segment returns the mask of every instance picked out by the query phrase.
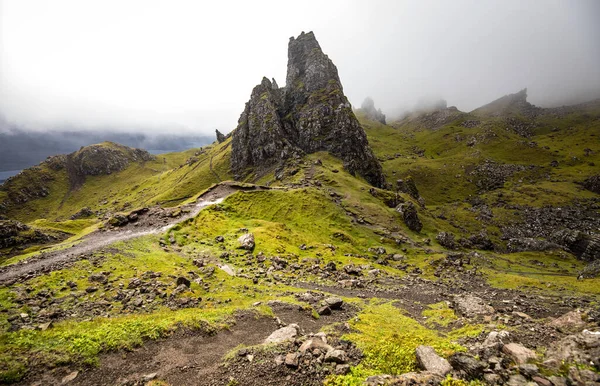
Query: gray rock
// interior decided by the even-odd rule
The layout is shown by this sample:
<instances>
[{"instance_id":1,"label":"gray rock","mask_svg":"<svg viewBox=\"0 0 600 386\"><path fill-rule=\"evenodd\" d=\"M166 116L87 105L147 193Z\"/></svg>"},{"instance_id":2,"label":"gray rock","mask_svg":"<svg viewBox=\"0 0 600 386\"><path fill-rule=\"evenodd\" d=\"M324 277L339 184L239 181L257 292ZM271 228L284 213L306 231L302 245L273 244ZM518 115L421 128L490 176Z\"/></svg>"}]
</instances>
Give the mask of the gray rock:
<instances>
[{"instance_id":1,"label":"gray rock","mask_svg":"<svg viewBox=\"0 0 600 386\"><path fill-rule=\"evenodd\" d=\"M484 362L478 360L474 357L468 354L464 353L455 353L449 358L449 362L454 369L461 371L465 373L468 379L478 379L482 376L484 371L487 366Z\"/></svg>"},{"instance_id":2,"label":"gray rock","mask_svg":"<svg viewBox=\"0 0 600 386\"><path fill-rule=\"evenodd\" d=\"M518 374L514 374L509 377L509 379L506 383L507 386L528 386L528 382L526 378L522 375Z\"/></svg>"},{"instance_id":3,"label":"gray rock","mask_svg":"<svg viewBox=\"0 0 600 386\"><path fill-rule=\"evenodd\" d=\"M184 285L189 288L191 284L190 280L186 279L188 278L182 277L181 276L176 279L176 284L177 286Z\"/></svg>"},{"instance_id":4,"label":"gray rock","mask_svg":"<svg viewBox=\"0 0 600 386\"><path fill-rule=\"evenodd\" d=\"M548 325L554 327L563 332L570 332L581 331L586 324L587 323L583 320L582 313L578 311L571 311L549 322Z\"/></svg>"},{"instance_id":5,"label":"gray rock","mask_svg":"<svg viewBox=\"0 0 600 386\"><path fill-rule=\"evenodd\" d=\"M298 334L299 330L299 326L296 324L291 324L287 326L279 329L273 332L270 336L266 338L264 342L265 344L274 343L280 343L285 341L294 340Z\"/></svg>"},{"instance_id":6,"label":"gray rock","mask_svg":"<svg viewBox=\"0 0 600 386\"><path fill-rule=\"evenodd\" d=\"M324 303L328 306L333 310L336 310L341 308L344 302L341 298L334 296L330 297L328 297L324 299Z\"/></svg>"},{"instance_id":7,"label":"gray rock","mask_svg":"<svg viewBox=\"0 0 600 386\"><path fill-rule=\"evenodd\" d=\"M518 364L524 364L531 360L536 358L535 352L518 343L510 343L502 346L502 352L510 357Z\"/></svg>"},{"instance_id":8,"label":"gray rock","mask_svg":"<svg viewBox=\"0 0 600 386\"><path fill-rule=\"evenodd\" d=\"M238 238L238 243L240 244L239 248L251 251L252 250L254 249L255 245L255 239L253 234L251 233L247 233L245 234L244 234Z\"/></svg>"},{"instance_id":9,"label":"gray rock","mask_svg":"<svg viewBox=\"0 0 600 386\"><path fill-rule=\"evenodd\" d=\"M404 222L408 228L416 232L420 232L423 226L420 220L415 206L411 202L407 202L397 206L396 211L400 213Z\"/></svg>"},{"instance_id":10,"label":"gray rock","mask_svg":"<svg viewBox=\"0 0 600 386\"><path fill-rule=\"evenodd\" d=\"M341 364L345 363L347 360L347 356L345 351L337 349L332 350L328 351L324 358L325 362L332 362L336 363Z\"/></svg>"},{"instance_id":11,"label":"gray rock","mask_svg":"<svg viewBox=\"0 0 600 386\"><path fill-rule=\"evenodd\" d=\"M459 312L463 316L471 318L480 315L488 315L494 313L494 309L490 306L486 304L481 298L471 295L457 295L454 299L454 306L455 310Z\"/></svg>"},{"instance_id":12,"label":"gray rock","mask_svg":"<svg viewBox=\"0 0 600 386\"><path fill-rule=\"evenodd\" d=\"M316 337L314 337L307 340L300 346L299 351L304 354L307 351L312 351L316 349L323 350L321 351L327 352L332 351L333 347L329 345L320 338Z\"/></svg>"},{"instance_id":13,"label":"gray rock","mask_svg":"<svg viewBox=\"0 0 600 386\"><path fill-rule=\"evenodd\" d=\"M288 353L285 357L284 364L285 362L286 366L294 368L297 368L299 364L298 355L295 353Z\"/></svg>"},{"instance_id":14,"label":"gray rock","mask_svg":"<svg viewBox=\"0 0 600 386\"><path fill-rule=\"evenodd\" d=\"M441 357L436 353L434 348L430 346L425 346L421 345L416 348L416 357L418 365L424 370L437 374L441 376L444 376L452 370L452 367L447 360Z\"/></svg>"}]
</instances>

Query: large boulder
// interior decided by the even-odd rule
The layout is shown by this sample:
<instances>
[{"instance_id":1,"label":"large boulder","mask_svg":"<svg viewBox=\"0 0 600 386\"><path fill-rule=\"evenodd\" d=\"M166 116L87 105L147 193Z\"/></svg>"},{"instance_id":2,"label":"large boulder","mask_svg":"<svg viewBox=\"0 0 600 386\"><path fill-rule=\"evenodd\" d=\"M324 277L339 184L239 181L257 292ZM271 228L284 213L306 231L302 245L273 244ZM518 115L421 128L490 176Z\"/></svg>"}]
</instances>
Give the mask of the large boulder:
<instances>
[{"instance_id":1,"label":"large boulder","mask_svg":"<svg viewBox=\"0 0 600 386\"><path fill-rule=\"evenodd\" d=\"M299 330L299 326L296 324L292 324L281 328L275 331L265 339L264 344L276 343L281 343L287 341L294 340L298 334Z\"/></svg>"},{"instance_id":2,"label":"large boulder","mask_svg":"<svg viewBox=\"0 0 600 386\"><path fill-rule=\"evenodd\" d=\"M400 204L395 210L400 213L404 222L408 228L416 232L420 232L423 226L420 220L415 206L410 202L406 202L408 203Z\"/></svg>"},{"instance_id":3,"label":"large boulder","mask_svg":"<svg viewBox=\"0 0 600 386\"><path fill-rule=\"evenodd\" d=\"M481 315L488 315L494 313L494 309L490 306L485 303L481 298L471 295L459 295L455 296L453 304L456 311L463 316L470 318L475 317Z\"/></svg>"},{"instance_id":4,"label":"large boulder","mask_svg":"<svg viewBox=\"0 0 600 386\"><path fill-rule=\"evenodd\" d=\"M430 346L425 346L421 345L416 348L416 357L418 365L424 370L443 376L449 373L452 369L452 367L447 360L441 357L436 353L434 348Z\"/></svg>"},{"instance_id":5,"label":"large boulder","mask_svg":"<svg viewBox=\"0 0 600 386\"><path fill-rule=\"evenodd\" d=\"M259 172L269 170L276 164L303 153L326 151L342 159L345 169L352 174L358 174L377 187L384 187L385 179L380 165L369 146L366 135L355 116L343 90L335 65L323 52L313 33L303 33L297 38L290 38L288 49L288 65L285 88L279 88L276 83L264 78L260 84L254 88L250 99L241 115L232 138L231 168L235 176L240 179L253 168Z\"/></svg>"},{"instance_id":6,"label":"large boulder","mask_svg":"<svg viewBox=\"0 0 600 386\"><path fill-rule=\"evenodd\" d=\"M249 251L253 250L255 246L255 242L254 235L251 233L247 233L245 234L244 234L238 238L239 248L244 249Z\"/></svg>"}]
</instances>

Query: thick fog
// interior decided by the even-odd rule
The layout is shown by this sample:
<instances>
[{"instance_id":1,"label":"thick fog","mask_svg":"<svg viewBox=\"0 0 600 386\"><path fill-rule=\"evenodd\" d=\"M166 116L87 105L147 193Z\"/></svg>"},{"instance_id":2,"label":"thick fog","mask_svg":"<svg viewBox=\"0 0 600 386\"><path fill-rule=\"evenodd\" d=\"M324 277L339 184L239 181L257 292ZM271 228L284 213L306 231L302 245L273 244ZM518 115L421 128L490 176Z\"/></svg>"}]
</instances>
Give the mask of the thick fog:
<instances>
[{"instance_id":1,"label":"thick fog","mask_svg":"<svg viewBox=\"0 0 600 386\"><path fill-rule=\"evenodd\" d=\"M313 30L322 47L337 66L346 94L356 107L369 95L388 116L424 101L441 98L467 112L498 97L528 87L530 102L545 107L600 97L600 2L595 0L437 1L220 1L216 2L132 0L64 1L0 0L0 116L21 127L39 130L89 129L138 130L159 133L183 132L213 136L215 128L227 132L234 128L254 85L264 76L275 77L282 86L285 80L288 37Z\"/></svg>"}]
</instances>

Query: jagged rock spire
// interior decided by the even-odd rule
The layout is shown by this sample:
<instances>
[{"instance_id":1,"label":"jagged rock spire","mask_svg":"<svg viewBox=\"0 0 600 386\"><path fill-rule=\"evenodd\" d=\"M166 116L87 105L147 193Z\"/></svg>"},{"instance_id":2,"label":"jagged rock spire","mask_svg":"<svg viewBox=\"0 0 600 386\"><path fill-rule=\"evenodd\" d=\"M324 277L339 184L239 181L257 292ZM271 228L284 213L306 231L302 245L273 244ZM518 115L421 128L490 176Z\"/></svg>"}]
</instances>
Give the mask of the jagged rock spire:
<instances>
[{"instance_id":1,"label":"jagged rock spire","mask_svg":"<svg viewBox=\"0 0 600 386\"><path fill-rule=\"evenodd\" d=\"M313 33L309 32L290 39L288 47L288 62L285 88L274 88L272 82L265 78L254 88L250 100L240 118L232 140L232 170L236 176L241 177L252 167L267 169L294 154L327 151L342 159L346 170L353 174L358 173L373 185L383 187L385 182L381 166L371 151L364 131L358 122L345 95L335 65L323 52Z\"/></svg>"}]
</instances>

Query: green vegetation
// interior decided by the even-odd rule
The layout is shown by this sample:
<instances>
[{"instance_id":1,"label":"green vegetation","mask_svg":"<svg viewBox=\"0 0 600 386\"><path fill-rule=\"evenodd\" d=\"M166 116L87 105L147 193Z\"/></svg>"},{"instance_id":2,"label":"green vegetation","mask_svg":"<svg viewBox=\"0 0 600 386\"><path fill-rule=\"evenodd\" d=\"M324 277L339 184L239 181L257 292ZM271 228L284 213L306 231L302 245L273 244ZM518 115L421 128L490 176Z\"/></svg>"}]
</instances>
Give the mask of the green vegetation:
<instances>
[{"instance_id":1,"label":"green vegetation","mask_svg":"<svg viewBox=\"0 0 600 386\"><path fill-rule=\"evenodd\" d=\"M429 329L407 316L399 309L391 303L387 302L383 303L372 300L350 323L357 332L346 334L343 338L352 341L362 350L365 357L359 365L352 368L348 375L328 377L326 385L362 385L364 380L370 375L383 374L396 375L416 370L415 348L421 345L431 345L441 356L448 356L454 352L466 350L454 340L460 337L478 335L482 330L478 327L461 330L451 338Z\"/></svg>"}]
</instances>

